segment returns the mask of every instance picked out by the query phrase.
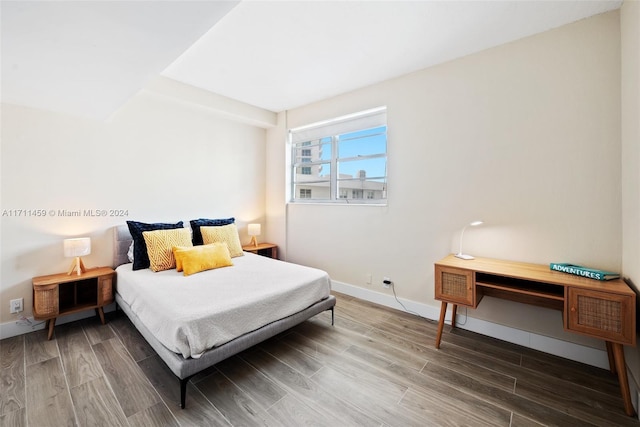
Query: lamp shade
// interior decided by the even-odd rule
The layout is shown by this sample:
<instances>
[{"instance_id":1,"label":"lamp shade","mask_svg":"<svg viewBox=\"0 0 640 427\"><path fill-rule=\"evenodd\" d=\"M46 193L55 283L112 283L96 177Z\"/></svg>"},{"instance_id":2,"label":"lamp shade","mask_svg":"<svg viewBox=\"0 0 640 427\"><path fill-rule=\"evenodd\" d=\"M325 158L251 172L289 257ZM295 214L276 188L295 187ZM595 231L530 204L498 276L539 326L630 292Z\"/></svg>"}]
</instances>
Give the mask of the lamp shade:
<instances>
[{"instance_id":1,"label":"lamp shade","mask_svg":"<svg viewBox=\"0 0 640 427\"><path fill-rule=\"evenodd\" d=\"M64 249L64 253L65 257L77 257L89 255L91 252L91 241L89 237L79 238L65 239L63 243Z\"/></svg>"},{"instance_id":2,"label":"lamp shade","mask_svg":"<svg viewBox=\"0 0 640 427\"><path fill-rule=\"evenodd\" d=\"M248 235L251 236L257 236L261 234L261 224L249 224L248 227Z\"/></svg>"}]
</instances>

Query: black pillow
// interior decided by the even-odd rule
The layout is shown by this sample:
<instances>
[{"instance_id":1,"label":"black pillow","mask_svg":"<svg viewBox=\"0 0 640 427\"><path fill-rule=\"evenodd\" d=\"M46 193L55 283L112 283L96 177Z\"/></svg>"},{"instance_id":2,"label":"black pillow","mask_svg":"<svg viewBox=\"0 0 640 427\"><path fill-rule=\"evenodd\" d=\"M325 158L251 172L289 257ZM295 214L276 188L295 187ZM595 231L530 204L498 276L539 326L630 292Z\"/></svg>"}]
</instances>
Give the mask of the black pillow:
<instances>
[{"instance_id":1,"label":"black pillow","mask_svg":"<svg viewBox=\"0 0 640 427\"><path fill-rule=\"evenodd\" d=\"M204 219L204 218L192 220L191 219L190 223L192 230L192 241L193 245L203 245L203 240L201 232L200 227L205 226L223 226L233 224L236 219L232 217L227 219Z\"/></svg>"},{"instance_id":2,"label":"black pillow","mask_svg":"<svg viewBox=\"0 0 640 427\"><path fill-rule=\"evenodd\" d=\"M134 253L133 270L137 270L149 268L150 262L147 251L147 249L143 234L144 231L150 231L164 229L170 229L183 228L183 221L174 224L166 223L146 223L131 221L126 221L131 235L133 239L134 245L133 251Z\"/></svg>"}]
</instances>

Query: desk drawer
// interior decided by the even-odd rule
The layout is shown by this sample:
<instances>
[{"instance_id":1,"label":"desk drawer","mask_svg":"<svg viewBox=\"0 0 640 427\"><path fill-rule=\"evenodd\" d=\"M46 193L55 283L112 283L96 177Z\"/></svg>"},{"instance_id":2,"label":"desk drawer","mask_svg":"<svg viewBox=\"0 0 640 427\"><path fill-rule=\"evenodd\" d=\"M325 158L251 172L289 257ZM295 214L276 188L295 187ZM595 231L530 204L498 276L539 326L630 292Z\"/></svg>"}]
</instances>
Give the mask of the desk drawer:
<instances>
[{"instance_id":1,"label":"desk drawer","mask_svg":"<svg viewBox=\"0 0 640 427\"><path fill-rule=\"evenodd\" d=\"M565 316L565 324L568 330L585 334L609 341L625 344L635 345L635 324L634 301L633 296L569 287L567 293Z\"/></svg>"},{"instance_id":2,"label":"desk drawer","mask_svg":"<svg viewBox=\"0 0 640 427\"><path fill-rule=\"evenodd\" d=\"M445 267L437 265L435 267L435 299L448 302L475 308L480 300L476 294L476 288L474 285L474 273L468 270Z\"/></svg>"}]
</instances>

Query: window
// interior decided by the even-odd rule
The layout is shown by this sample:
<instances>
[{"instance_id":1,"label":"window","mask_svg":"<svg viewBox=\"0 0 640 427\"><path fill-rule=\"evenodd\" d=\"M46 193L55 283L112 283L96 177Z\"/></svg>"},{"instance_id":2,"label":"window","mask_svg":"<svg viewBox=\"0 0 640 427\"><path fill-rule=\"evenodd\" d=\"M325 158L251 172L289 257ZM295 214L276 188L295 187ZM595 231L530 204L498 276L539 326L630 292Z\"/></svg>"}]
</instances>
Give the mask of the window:
<instances>
[{"instance_id":1,"label":"window","mask_svg":"<svg viewBox=\"0 0 640 427\"><path fill-rule=\"evenodd\" d=\"M311 197L311 189L305 189L301 188L300 191L300 198L303 199L310 199Z\"/></svg>"},{"instance_id":2,"label":"window","mask_svg":"<svg viewBox=\"0 0 640 427\"><path fill-rule=\"evenodd\" d=\"M387 140L386 107L378 108L306 126L290 129L289 134L292 153L291 158L291 186L292 202L348 203L365 204L385 204L387 197Z\"/></svg>"}]
</instances>

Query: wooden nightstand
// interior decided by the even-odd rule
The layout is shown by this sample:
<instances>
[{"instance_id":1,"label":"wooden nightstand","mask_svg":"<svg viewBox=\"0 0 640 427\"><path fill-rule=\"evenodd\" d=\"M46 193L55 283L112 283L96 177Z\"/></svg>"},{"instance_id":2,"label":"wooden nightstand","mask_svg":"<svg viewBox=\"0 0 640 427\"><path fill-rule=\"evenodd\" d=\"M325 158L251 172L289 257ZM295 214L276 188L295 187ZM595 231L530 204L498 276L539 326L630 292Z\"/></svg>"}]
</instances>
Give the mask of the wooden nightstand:
<instances>
[{"instance_id":1,"label":"wooden nightstand","mask_svg":"<svg viewBox=\"0 0 640 427\"><path fill-rule=\"evenodd\" d=\"M32 279L33 289L33 315L35 320L46 320L48 329L48 340L52 338L56 319L60 316L90 309L95 309L103 325L105 323L103 306L113 302L113 288L115 271L108 267L91 268L81 275L62 273L36 277Z\"/></svg>"},{"instance_id":2,"label":"wooden nightstand","mask_svg":"<svg viewBox=\"0 0 640 427\"><path fill-rule=\"evenodd\" d=\"M252 245L246 245L241 247L245 251L250 252L269 257L274 259L278 259L277 254L277 245L270 243L260 243L256 246Z\"/></svg>"}]
</instances>

